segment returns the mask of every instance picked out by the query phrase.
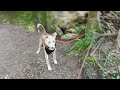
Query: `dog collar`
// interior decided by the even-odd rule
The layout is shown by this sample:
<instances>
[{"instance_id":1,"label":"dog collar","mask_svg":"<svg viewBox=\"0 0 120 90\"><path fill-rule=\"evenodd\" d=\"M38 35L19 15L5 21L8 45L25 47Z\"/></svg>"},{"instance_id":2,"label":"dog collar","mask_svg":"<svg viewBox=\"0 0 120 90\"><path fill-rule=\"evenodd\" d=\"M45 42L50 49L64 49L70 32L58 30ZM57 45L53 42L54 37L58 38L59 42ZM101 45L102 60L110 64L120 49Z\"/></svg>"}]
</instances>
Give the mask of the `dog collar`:
<instances>
[{"instance_id":1,"label":"dog collar","mask_svg":"<svg viewBox=\"0 0 120 90\"><path fill-rule=\"evenodd\" d=\"M45 47L48 49L50 48L46 45Z\"/></svg>"},{"instance_id":2,"label":"dog collar","mask_svg":"<svg viewBox=\"0 0 120 90\"><path fill-rule=\"evenodd\" d=\"M56 49L53 50L50 50L48 46L45 46L46 53L49 55L51 53Z\"/></svg>"},{"instance_id":3,"label":"dog collar","mask_svg":"<svg viewBox=\"0 0 120 90\"><path fill-rule=\"evenodd\" d=\"M54 50L50 50L48 46L46 44L45 48L51 51L54 51L55 49Z\"/></svg>"}]
</instances>

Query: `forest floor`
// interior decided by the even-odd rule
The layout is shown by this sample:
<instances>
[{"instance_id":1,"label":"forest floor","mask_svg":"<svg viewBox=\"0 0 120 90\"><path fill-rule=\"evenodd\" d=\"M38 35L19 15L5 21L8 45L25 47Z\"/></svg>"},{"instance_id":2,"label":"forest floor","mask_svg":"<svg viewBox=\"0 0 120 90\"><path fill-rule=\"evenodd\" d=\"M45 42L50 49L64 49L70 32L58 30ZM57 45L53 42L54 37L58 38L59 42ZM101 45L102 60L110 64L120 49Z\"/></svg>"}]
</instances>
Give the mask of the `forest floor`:
<instances>
[{"instance_id":1,"label":"forest floor","mask_svg":"<svg viewBox=\"0 0 120 90\"><path fill-rule=\"evenodd\" d=\"M57 65L53 64L52 55L50 55L50 60L51 66L53 70L48 72L47 67L44 57L43 49L41 49L41 52L38 56L36 53L38 46L39 34L35 32L31 32L17 27L9 24L0 24L0 78L2 79L6 78L4 79L73 79L77 78L79 68L78 61L78 57L70 56L66 56L64 55L64 51L68 46L64 46L60 44L57 43L57 59L58 63Z\"/></svg>"},{"instance_id":2,"label":"forest floor","mask_svg":"<svg viewBox=\"0 0 120 90\"><path fill-rule=\"evenodd\" d=\"M90 54L87 59L84 65L84 67L82 71L82 76L84 76L84 78L95 79L100 79L98 78L107 79L120 79L120 49L118 48L119 44L119 39L120 41L119 36L120 36L118 32L119 32L120 28L120 12L118 11L102 11L100 15L100 20L99 18L100 23L99 23L101 27L101 31L98 33L100 34L104 35L95 39L94 40L94 46L92 47L93 51L92 49L89 54ZM95 36L97 37L98 34ZM117 34L114 34L115 33ZM113 34L115 35L112 35Z\"/></svg>"}]
</instances>

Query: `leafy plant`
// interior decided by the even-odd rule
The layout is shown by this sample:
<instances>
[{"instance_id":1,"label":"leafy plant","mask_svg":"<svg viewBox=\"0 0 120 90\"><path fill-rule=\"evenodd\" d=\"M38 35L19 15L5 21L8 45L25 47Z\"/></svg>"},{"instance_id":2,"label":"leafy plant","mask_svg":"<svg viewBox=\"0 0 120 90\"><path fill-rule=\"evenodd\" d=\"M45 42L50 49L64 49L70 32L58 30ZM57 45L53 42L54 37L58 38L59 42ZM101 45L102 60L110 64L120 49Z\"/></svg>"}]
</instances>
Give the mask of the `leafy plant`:
<instances>
[{"instance_id":1,"label":"leafy plant","mask_svg":"<svg viewBox=\"0 0 120 90\"><path fill-rule=\"evenodd\" d=\"M92 38L94 34L94 31L93 33L91 29L91 32L87 33L86 32L85 38L81 39L77 39L77 40L70 50L70 51L74 51L75 53L79 53L85 51L88 47L90 44ZM82 26L82 28L83 28L83 27ZM80 29L81 29L81 28L80 27Z\"/></svg>"},{"instance_id":2,"label":"leafy plant","mask_svg":"<svg viewBox=\"0 0 120 90\"><path fill-rule=\"evenodd\" d=\"M85 25L78 25L80 26L76 25L76 28L75 28L78 33L81 34L85 33Z\"/></svg>"}]
</instances>

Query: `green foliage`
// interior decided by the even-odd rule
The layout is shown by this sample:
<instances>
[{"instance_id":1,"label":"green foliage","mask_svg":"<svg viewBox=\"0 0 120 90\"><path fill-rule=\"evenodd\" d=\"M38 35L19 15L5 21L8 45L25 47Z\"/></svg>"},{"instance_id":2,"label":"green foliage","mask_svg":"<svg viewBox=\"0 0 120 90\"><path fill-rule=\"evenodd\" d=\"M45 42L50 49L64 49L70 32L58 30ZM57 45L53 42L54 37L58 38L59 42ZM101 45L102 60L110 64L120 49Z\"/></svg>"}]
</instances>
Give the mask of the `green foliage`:
<instances>
[{"instance_id":1,"label":"green foliage","mask_svg":"<svg viewBox=\"0 0 120 90\"><path fill-rule=\"evenodd\" d=\"M47 15L47 11L39 11L40 21L40 23L44 25L46 29L47 23L47 17L46 19Z\"/></svg>"},{"instance_id":2,"label":"green foliage","mask_svg":"<svg viewBox=\"0 0 120 90\"><path fill-rule=\"evenodd\" d=\"M89 46L92 38L93 38L94 32L93 31L95 30L90 30L90 32L88 33L86 33L85 38L81 39L77 39L77 40L70 50L71 51L75 52L76 53L80 53L86 50ZM80 32L80 29L82 32L82 29L80 28L85 28L83 26L81 27L78 27Z\"/></svg>"},{"instance_id":3,"label":"green foliage","mask_svg":"<svg viewBox=\"0 0 120 90\"><path fill-rule=\"evenodd\" d=\"M109 74L107 73L108 74L103 73L102 75L104 80L105 79L120 79L120 73L117 73L117 72L113 74Z\"/></svg>"},{"instance_id":4,"label":"green foliage","mask_svg":"<svg viewBox=\"0 0 120 90\"><path fill-rule=\"evenodd\" d=\"M78 33L78 34L82 34L85 33L85 25L78 25L80 26L76 26L76 28L75 28Z\"/></svg>"},{"instance_id":5,"label":"green foliage","mask_svg":"<svg viewBox=\"0 0 120 90\"><path fill-rule=\"evenodd\" d=\"M8 12L7 10L6 12L2 12L0 15L0 19L1 23L8 23L23 27L31 31L34 31L34 19L36 18L33 18L32 13L31 11L10 11Z\"/></svg>"},{"instance_id":6,"label":"green foliage","mask_svg":"<svg viewBox=\"0 0 120 90\"><path fill-rule=\"evenodd\" d=\"M23 26L28 29L32 31L34 31L34 21L33 23L34 19L32 15L32 12L30 11L25 11L27 12L22 12L19 14L17 16L15 21L16 25Z\"/></svg>"},{"instance_id":7,"label":"green foliage","mask_svg":"<svg viewBox=\"0 0 120 90\"><path fill-rule=\"evenodd\" d=\"M51 11L47 11L46 14L47 12L47 26L48 32L51 32L49 33L56 31L54 26L53 23L53 18L54 18Z\"/></svg>"},{"instance_id":8,"label":"green foliage","mask_svg":"<svg viewBox=\"0 0 120 90\"><path fill-rule=\"evenodd\" d=\"M5 12L1 12L0 15L0 22L3 23L7 23L16 25L24 28L31 31L35 31L35 27L37 26L35 26L37 22L36 20L36 16L34 16L38 14L37 13L39 14L40 18L40 23L44 25L46 29L47 30L51 32L53 32L53 24L52 26L53 17L51 16L53 16L51 12L49 11L9 11L11 12L6 11ZM48 27L49 29L50 30L47 29Z\"/></svg>"},{"instance_id":9,"label":"green foliage","mask_svg":"<svg viewBox=\"0 0 120 90\"><path fill-rule=\"evenodd\" d=\"M96 66L96 62L93 56L88 56L88 58L87 58L91 64L95 67Z\"/></svg>"}]
</instances>

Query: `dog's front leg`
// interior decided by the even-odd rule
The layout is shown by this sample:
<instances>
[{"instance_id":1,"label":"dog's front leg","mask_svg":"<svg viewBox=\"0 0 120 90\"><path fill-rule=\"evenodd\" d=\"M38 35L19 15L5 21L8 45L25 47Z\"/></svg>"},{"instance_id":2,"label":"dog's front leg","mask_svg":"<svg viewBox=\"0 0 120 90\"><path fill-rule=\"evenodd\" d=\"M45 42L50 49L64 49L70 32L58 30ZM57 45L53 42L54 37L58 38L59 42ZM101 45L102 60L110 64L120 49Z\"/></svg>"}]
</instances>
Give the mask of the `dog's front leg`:
<instances>
[{"instance_id":1,"label":"dog's front leg","mask_svg":"<svg viewBox=\"0 0 120 90\"><path fill-rule=\"evenodd\" d=\"M57 64L56 57L56 48L53 53L53 58L54 64Z\"/></svg>"},{"instance_id":2,"label":"dog's front leg","mask_svg":"<svg viewBox=\"0 0 120 90\"><path fill-rule=\"evenodd\" d=\"M36 53L37 54L41 53L40 52L40 50L42 46L42 40L40 39L39 43L39 47Z\"/></svg>"},{"instance_id":3,"label":"dog's front leg","mask_svg":"<svg viewBox=\"0 0 120 90\"><path fill-rule=\"evenodd\" d=\"M48 55L45 50L45 47L44 50L46 62L48 69L48 70L52 70L51 66L50 65Z\"/></svg>"},{"instance_id":4,"label":"dog's front leg","mask_svg":"<svg viewBox=\"0 0 120 90\"><path fill-rule=\"evenodd\" d=\"M39 46L38 50L37 50L36 54L39 54L40 52L41 47Z\"/></svg>"}]
</instances>

